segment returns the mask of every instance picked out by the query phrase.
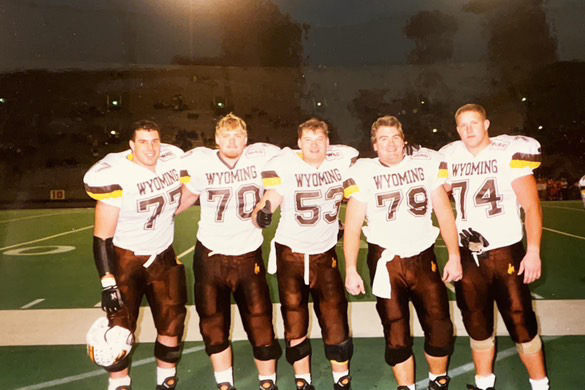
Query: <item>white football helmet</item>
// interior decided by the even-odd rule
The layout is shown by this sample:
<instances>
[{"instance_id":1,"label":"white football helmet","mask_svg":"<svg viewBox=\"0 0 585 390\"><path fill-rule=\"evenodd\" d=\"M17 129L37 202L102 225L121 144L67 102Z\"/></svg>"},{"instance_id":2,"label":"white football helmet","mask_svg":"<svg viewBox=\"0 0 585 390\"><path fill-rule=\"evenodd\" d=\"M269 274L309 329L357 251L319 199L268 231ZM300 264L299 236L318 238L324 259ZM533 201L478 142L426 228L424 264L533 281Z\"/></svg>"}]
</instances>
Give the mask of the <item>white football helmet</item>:
<instances>
[{"instance_id":1,"label":"white football helmet","mask_svg":"<svg viewBox=\"0 0 585 390\"><path fill-rule=\"evenodd\" d=\"M134 336L129 330L120 326L110 327L106 317L101 317L93 323L86 337L88 350L88 354L91 360L98 365L104 367L108 367L120 361L130 353L134 342Z\"/></svg>"}]
</instances>

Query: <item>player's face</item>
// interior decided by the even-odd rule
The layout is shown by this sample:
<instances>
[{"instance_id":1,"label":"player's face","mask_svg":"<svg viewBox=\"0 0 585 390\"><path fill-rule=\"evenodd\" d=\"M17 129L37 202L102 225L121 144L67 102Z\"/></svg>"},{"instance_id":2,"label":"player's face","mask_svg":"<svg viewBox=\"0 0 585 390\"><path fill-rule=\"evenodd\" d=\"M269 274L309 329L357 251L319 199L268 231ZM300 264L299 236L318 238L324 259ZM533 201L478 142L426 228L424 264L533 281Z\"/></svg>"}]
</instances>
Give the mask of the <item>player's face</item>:
<instances>
[{"instance_id":1,"label":"player's face","mask_svg":"<svg viewBox=\"0 0 585 390\"><path fill-rule=\"evenodd\" d=\"M303 130L302 134L298 141L298 145L302 153L303 160L310 164L319 165L325 160L328 146L329 146L329 139L327 135L324 131L316 130L318 131L307 130Z\"/></svg>"},{"instance_id":2,"label":"player's face","mask_svg":"<svg viewBox=\"0 0 585 390\"><path fill-rule=\"evenodd\" d=\"M404 157L404 146L405 144L399 129L393 126L392 127L386 126L379 127L376 132L376 140L373 146L375 151L376 151L381 162L387 165L395 165L401 162Z\"/></svg>"},{"instance_id":3,"label":"player's face","mask_svg":"<svg viewBox=\"0 0 585 390\"><path fill-rule=\"evenodd\" d=\"M161 145L159 132L154 130L136 130L134 140L130 140L130 148L133 150L134 162L153 171L155 170L156 164L160 154L160 149Z\"/></svg>"},{"instance_id":4,"label":"player's face","mask_svg":"<svg viewBox=\"0 0 585 390\"><path fill-rule=\"evenodd\" d=\"M218 146L219 152L222 157L230 159L238 159L241 155L247 143L247 135L245 131L240 127L233 129L225 129L216 134L216 142Z\"/></svg>"},{"instance_id":5,"label":"player's face","mask_svg":"<svg viewBox=\"0 0 585 390\"><path fill-rule=\"evenodd\" d=\"M472 152L479 151L489 144L489 140L488 129L490 124L489 120L485 119L481 114L474 111L465 111L460 113L456 120L457 126L457 130L461 139L467 148Z\"/></svg>"}]
</instances>

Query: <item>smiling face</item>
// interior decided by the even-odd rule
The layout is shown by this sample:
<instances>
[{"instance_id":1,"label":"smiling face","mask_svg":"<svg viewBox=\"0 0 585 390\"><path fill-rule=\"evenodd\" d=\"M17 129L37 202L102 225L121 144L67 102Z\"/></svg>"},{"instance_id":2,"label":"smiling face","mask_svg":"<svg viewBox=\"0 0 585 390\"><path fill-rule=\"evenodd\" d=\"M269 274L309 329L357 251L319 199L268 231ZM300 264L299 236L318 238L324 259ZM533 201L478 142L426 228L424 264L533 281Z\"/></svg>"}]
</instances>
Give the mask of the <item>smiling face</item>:
<instances>
[{"instance_id":1,"label":"smiling face","mask_svg":"<svg viewBox=\"0 0 585 390\"><path fill-rule=\"evenodd\" d=\"M488 129L490 125L490 121L485 118L480 112L471 110L469 111L464 111L459 113L456 118L457 130L462 141L470 152L475 155L490 143L488 132Z\"/></svg>"},{"instance_id":2,"label":"smiling face","mask_svg":"<svg viewBox=\"0 0 585 390\"><path fill-rule=\"evenodd\" d=\"M317 167L325 160L329 143L329 139L325 130L321 128L315 129L303 129L301 135L298 140L298 145L302 153L303 160L309 164Z\"/></svg>"},{"instance_id":3,"label":"smiling face","mask_svg":"<svg viewBox=\"0 0 585 390\"><path fill-rule=\"evenodd\" d=\"M396 126L379 126L375 132L375 139L373 143L373 148L377 153L380 161L386 165L395 165L401 162L404 157L404 144L403 133Z\"/></svg>"},{"instance_id":4,"label":"smiling face","mask_svg":"<svg viewBox=\"0 0 585 390\"><path fill-rule=\"evenodd\" d=\"M133 162L150 170L155 171L157 161L160 155L160 151L161 145L159 132L156 130L137 129L134 134L133 140L130 140L129 144L134 156Z\"/></svg>"},{"instance_id":5,"label":"smiling face","mask_svg":"<svg viewBox=\"0 0 585 390\"><path fill-rule=\"evenodd\" d=\"M219 154L223 159L230 160L238 160L247 144L247 132L240 126L233 128L224 128L217 130L215 139L219 150Z\"/></svg>"}]
</instances>

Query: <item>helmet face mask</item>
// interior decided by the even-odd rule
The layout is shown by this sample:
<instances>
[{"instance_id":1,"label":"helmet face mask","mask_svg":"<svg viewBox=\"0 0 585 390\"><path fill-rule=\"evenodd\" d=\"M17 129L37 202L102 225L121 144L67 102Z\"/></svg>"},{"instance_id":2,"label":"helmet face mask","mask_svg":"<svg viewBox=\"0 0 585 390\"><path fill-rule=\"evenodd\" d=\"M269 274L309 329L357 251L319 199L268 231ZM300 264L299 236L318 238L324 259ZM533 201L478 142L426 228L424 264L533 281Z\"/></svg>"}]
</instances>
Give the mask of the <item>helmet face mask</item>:
<instances>
[{"instance_id":1,"label":"helmet face mask","mask_svg":"<svg viewBox=\"0 0 585 390\"><path fill-rule=\"evenodd\" d=\"M131 351L134 341L134 336L129 330L120 326L110 327L106 317L101 317L92 325L86 337L88 353L91 360L98 365L104 367L109 367L125 358Z\"/></svg>"}]
</instances>

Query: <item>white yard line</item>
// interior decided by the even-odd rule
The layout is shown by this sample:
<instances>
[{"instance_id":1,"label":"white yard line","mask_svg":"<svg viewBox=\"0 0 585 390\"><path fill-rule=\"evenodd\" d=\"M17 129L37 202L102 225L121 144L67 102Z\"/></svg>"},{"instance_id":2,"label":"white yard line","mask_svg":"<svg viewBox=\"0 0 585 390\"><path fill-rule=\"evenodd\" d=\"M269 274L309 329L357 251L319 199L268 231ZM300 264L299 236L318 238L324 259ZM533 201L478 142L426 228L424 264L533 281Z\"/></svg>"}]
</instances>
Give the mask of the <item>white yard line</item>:
<instances>
[{"instance_id":1,"label":"white yard line","mask_svg":"<svg viewBox=\"0 0 585 390\"><path fill-rule=\"evenodd\" d=\"M78 213L81 211L75 211L73 212L65 212L53 213L41 214L23 217L10 219L6 220L0 220L0 223L5 223L18 221L45 217L51 216L64 215L76 213Z\"/></svg>"},{"instance_id":2,"label":"white yard line","mask_svg":"<svg viewBox=\"0 0 585 390\"><path fill-rule=\"evenodd\" d=\"M545 230L559 234L575 238L583 240L585 240L585 237L579 236L564 232L549 228L543 227L543 230Z\"/></svg>"},{"instance_id":3,"label":"white yard line","mask_svg":"<svg viewBox=\"0 0 585 390\"><path fill-rule=\"evenodd\" d=\"M179 259L180 259L188 254L194 250L194 246L191 247L183 252L176 257Z\"/></svg>"},{"instance_id":4,"label":"white yard line","mask_svg":"<svg viewBox=\"0 0 585 390\"><path fill-rule=\"evenodd\" d=\"M34 300L33 301L20 307L20 309L27 309L35 305L44 301L45 299L46 298L42 298Z\"/></svg>"},{"instance_id":5,"label":"white yard line","mask_svg":"<svg viewBox=\"0 0 585 390\"><path fill-rule=\"evenodd\" d=\"M82 228L74 229L64 232L49 236L38 239L20 243L11 245L4 247L0 248L0 251L20 246L47 240L58 237L78 232L86 230L91 228L95 225L90 225Z\"/></svg>"},{"instance_id":6,"label":"white yard line","mask_svg":"<svg viewBox=\"0 0 585 390\"><path fill-rule=\"evenodd\" d=\"M66 377L29 386L21 387L14 390L32 390L43 389L74 382L81 380L103 375L107 375L106 371L102 369L97 369L99 370L90 371L83 374L75 375ZM131 366L136 367L147 364L153 363L155 360L152 356L151 358L147 358L133 362ZM200 351L204 349L204 346L198 346L182 350L182 355L185 355Z\"/></svg>"}]
</instances>

